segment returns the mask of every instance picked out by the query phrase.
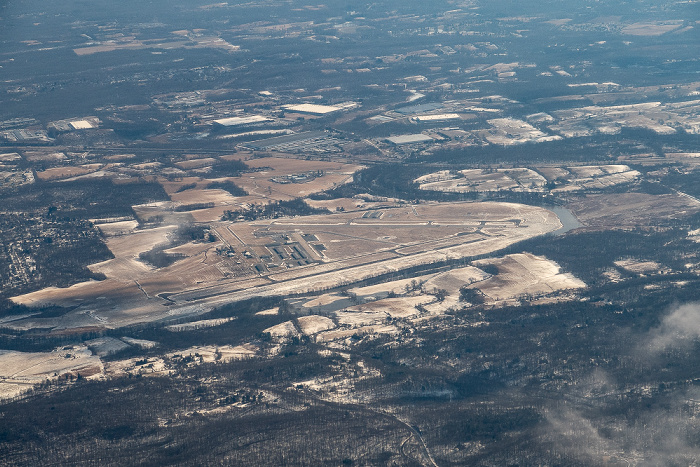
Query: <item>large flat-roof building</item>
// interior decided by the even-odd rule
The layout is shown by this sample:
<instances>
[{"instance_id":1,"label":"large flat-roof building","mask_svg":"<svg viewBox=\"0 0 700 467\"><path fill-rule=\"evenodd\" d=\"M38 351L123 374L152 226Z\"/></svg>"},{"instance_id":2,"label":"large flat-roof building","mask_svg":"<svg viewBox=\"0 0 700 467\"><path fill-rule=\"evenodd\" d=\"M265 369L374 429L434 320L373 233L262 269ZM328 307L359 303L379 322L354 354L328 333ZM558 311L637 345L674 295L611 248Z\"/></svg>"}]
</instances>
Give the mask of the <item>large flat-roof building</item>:
<instances>
[{"instance_id":1,"label":"large flat-roof building","mask_svg":"<svg viewBox=\"0 0 700 467\"><path fill-rule=\"evenodd\" d=\"M459 114L453 113L446 113L442 114L418 115L411 118L417 122L428 122L441 121L452 120L461 118Z\"/></svg>"},{"instance_id":2,"label":"large flat-roof building","mask_svg":"<svg viewBox=\"0 0 700 467\"><path fill-rule=\"evenodd\" d=\"M420 143L431 141L435 140L431 137L420 133L418 134L413 134L394 136L387 138L386 140L391 143L397 145Z\"/></svg>"},{"instance_id":3,"label":"large flat-roof building","mask_svg":"<svg viewBox=\"0 0 700 467\"><path fill-rule=\"evenodd\" d=\"M312 104L289 104L281 106L283 109L294 112L311 114L316 115L324 115L338 111L342 110L344 107L326 105Z\"/></svg>"},{"instance_id":4,"label":"large flat-roof building","mask_svg":"<svg viewBox=\"0 0 700 467\"><path fill-rule=\"evenodd\" d=\"M249 116L243 116L231 117L214 120L213 122L218 125L227 127L248 125L252 124L268 122L272 121L272 119L268 117L260 115L253 115Z\"/></svg>"}]
</instances>

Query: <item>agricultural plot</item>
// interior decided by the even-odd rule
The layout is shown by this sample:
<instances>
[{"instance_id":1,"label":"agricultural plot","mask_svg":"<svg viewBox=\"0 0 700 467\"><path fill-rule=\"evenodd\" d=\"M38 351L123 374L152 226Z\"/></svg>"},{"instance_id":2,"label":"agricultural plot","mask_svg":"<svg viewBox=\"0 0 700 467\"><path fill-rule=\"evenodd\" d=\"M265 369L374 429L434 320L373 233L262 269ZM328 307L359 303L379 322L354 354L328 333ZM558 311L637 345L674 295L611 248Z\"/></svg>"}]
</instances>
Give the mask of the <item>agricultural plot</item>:
<instances>
[{"instance_id":1,"label":"agricultural plot","mask_svg":"<svg viewBox=\"0 0 700 467\"><path fill-rule=\"evenodd\" d=\"M268 328L263 331L263 333L269 333L273 337L280 338L294 337L298 337L300 334L292 321L287 321Z\"/></svg>"},{"instance_id":2,"label":"agricultural plot","mask_svg":"<svg viewBox=\"0 0 700 467\"><path fill-rule=\"evenodd\" d=\"M330 330L318 334L316 338L318 342L335 342L337 348L342 348L350 343L352 339L359 338L370 335L394 335L400 332L399 328L391 324L374 324L370 325L364 325L348 328Z\"/></svg>"},{"instance_id":3,"label":"agricultural plot","mask_svg":"<svg viewBox=\"0 0 700 467\"><path fill-rule=\"evenodd\" d=\"M217 361L225 362L249 357L255 354L259 350L254 344L244 344L236 346L225 345L221 346L195 346L165 355L171 359L178 359L184 357L193 357L193 363L209 363Z\"/></svg>"},{"instance_id":4,"label":"agricultural plot","mask_svg":"<svg viewBox=\"0 0 700 467\"><path fill-rule=\"evenodd\" d=\"M138 357L129 359L105 362L104 367L105 376L110 377L121 377L137 375L168 375L172 372L165 363L164 359L160 357L153 357L147 358Z\"/></svg>"},{"instance_id":5,"label":"agricultural plot","mask_svg":"<svg viewBox=\"0 0 700 467\"><path fill-rule=\"evenodd\" d=\"M208 345L194 346L157 357L151 357L147 358L139 357L121 360L109 361L104 363L104 374L108 377L120 377L138 375L158 375L165 376L174 373L173 366L181 365L182 362L187 360L189 366L205 363L217 362L228 362L248 358L257 354L260 349L251 343L234 346L228 345L216 346Z\"/></svg>"},{"instance_id":6,"label":"agricultural plot","mask_svg":"<svg viewBox=\"0 0 700 467\"><path fill-rule=\"evenodd\" d=\"M562 291L584 288L586 284L569 273L562 273L558 264L543 257L526 253L509 255L501 258L487 259L474 262L475 266L484 265L490 265L498 267L498 274L470 287L477 288L493 303L518 300L524 297L533 298L538 298Z\"/></svg>"},{"instance_id":7,"label":"agricultural plot","mask_svg":"<svg viewBox=\"0 0 700 467\"><path fill-rule=\"evenodd\" d=\"M335 317L339 324L342 325L352 327L359 327L369 325L379 324L387 321L387 314L380 311L354 311L347 310L343 311L339 311L335 313Z\"/></svg>"},{"instance_id":8,"label":"agricultural plot","mask_svg":"<svg viewBox=\"0 0 700 467\"><path fill-rule=\"evenodd\" d=\"M9 152L11 153L0 153L0 163L15 163L18 161L22 160L22 156L18 153L14 152Z\"/></svg>"},{"instance_id":9,"label":"agricultural plot","mask_svg":"<svg viewBox=\"0 0 700 467\"><path fill-rule=\"evenodd\" d=\"M423 285L423 289L429 292L436 289L445 291L450 296L459 294L460 289L464 286L483 281L492 276L476 267L468 266L468 267L453 269L436 275L427 280Z\"/></svg>"},{"instance_id":10,"label":"agricultural plot","mask_svg":"<svg viewBox=\"0 0 700 467\"><path fill-rule=\"evenodd\" d=\"M96 355L100 357L106 356L120 351L129 348L129 344L121 340L111 337L102 337L85 341L85 345Z\"/></svg>"},{"instance_id":11,"label":"agricultural plot","mask_svg":"<svg viewBox=\"0 0 700 467\"><path fill-rule=\"evenodd\" d=\"M423 284L431 278L435 276L435 274L429 274L415 277L408 279L404 279L386 282L370 286L354 288L348 291L360 298L370 300L378 298L384 298L391 294L399 294L406 293L414 289L421 284Z\"/></svg>"},{"instance_id":12,"label":"agricultural plot","mask_svg":"<svg viewBox=\"0 0 700 467\"><path fill-rule=\"evenodd\" d=\"M153 341L128 337L122 337L121 340L130 345L138 347L144 349L150 349L158 346L158 343Z\"/></svg>"},{"instance_id":13,"label":"agricultural plot","mask_svg":"<svg viewBox=\"0 0 700 467\"><path fill-rule=\"evenodd\" d=\"M318 311L330 309L335 309L338 307L346 306L349 301L349 298L337 293L326 293L308 300L303 300L300 305L302 310L311 312L312 311Z\"/></svg>"},{"instance_id":14,"label":"agricultural plot","mask_svg":"<svg viewBox=\"0 0 700 467\"><path fill-rule=\"evenodd\" d=\"M104 166L101 164L87 164L80 166L72 166L51 168L37 173L37 178L41 180L55 180L66 179L77 176L89 174L97 171Z\"/></svg>"},{"instance_id":15,"label":"agricultural plot","mask_svg":"<svg viewBox=\"0 0 700 467\"><path fill-rule=\"evenodd\" d=\"M409 296L381 299L376 301L347 308L347 312L361 313L367 316L375 316L379 313L386 321L386 318L407 318L415 315L419 313L418 306L434 301L433 296L423 295Z\"/></svg>"},{"instance_id":16,"label":"agricultural plot","mask_svg":"<svg viewBox=\"0 0 700 467\"><path fill-rule=\"evenodd\" d=\"M335 328L336 326L335 322L331 319L326 317L314 315L307 316L304 316L297 319L298 326L305 335L312 335Z\"/></svg>"},{"instance_id":17,"label":"agricultural plot","mask_svg":"<svg viewBox=\"0 0 700 467\"><path fill-rule=\"evenodd\" d=\"M153 224L174 225L186 223L194 221L192 214L188 212L179 212L175 211L177 204L169 201L163 201L133 206L132 208L137 219L146 224Z\"/></svg>"},{"instance_id":18,"label":"agricultural plot","mask_svg":"<svg viewBox=\"0 0 700 467\"><path fill-rule=\"evenodd\" d=\"M0 187L5 188L30 184L35 182L35 178L33 172L29 170L16 170L13 168L10 170L0 170ZM2 168L1 164L0 168Z\"/></svg>"},{"instance_id":19,"label":"agricultural plot","mask_svg":"<svg viewBox=\"0 0 700 467\"><path fill-rule=\"evenodd\" d=\"M121 221L98 224L95 225L105 237L119 236L133 233L139 225L138 221L134 220L124 220L126 221Z\"/></svg>"},{"instance_id":20,"label":"agricultural plot","mask_svg":"<svg viewBox=\"0 0 700 467\"><path fill-rule=\"evenodd\" d=\"M0 399L16 396L36 385L49 380L76 378L79 373L81 377L100 377L103 372L102 362L85 345L64 347L50 352L23 352L0 350Z\"/></svg>"}]
</instances>

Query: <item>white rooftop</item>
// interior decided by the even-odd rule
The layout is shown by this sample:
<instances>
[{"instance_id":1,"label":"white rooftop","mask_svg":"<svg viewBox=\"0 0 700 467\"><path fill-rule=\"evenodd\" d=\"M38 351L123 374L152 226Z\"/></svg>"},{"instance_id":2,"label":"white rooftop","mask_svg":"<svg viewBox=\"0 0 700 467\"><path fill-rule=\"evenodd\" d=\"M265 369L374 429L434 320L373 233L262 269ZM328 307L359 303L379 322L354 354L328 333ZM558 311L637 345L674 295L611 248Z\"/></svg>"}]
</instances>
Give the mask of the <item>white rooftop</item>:
<instances>
[{"instance_id":1,"label":"white rooftop","mask_svg":"<svg viewBox=\"0 0 700 467\"><path fill-rule=\"evenodd\" d=\"M460 115L455 113L447 113L445 114L421 115L413 117L417 121L439 121L455 119L461 119Z\"/></svg>"},{"instance_id":2,"label":"white rooftop","mask_svg":"<svg viewBox=\"0 0 700 467\"><path fill-rule=\"evenodd\" d=\"M341 107L324 105L312 104L290 104L282 106L282 107L287 110L305 113L315 114L322 115L341 110Z\"/></svg>"},{"instance_id":3,"label":"white rooftop","mask_svg":"<svg viewBox=\"0 0 700 467\"><path fill-rule=\"evenodd\" d=\"M411 134L407 135L394 136L387 138L387 140L397 145L404 144L416 143L429 141L433 141L432 137L422 134Z\"/></svg>"},{"instance_id":4,"label":"white rooftop","mask_svg":"<svg viewBox=\"0 0 700 467\"><path fill-rule=\"evenodd\" d=\"M251 115L253 116L239 117L232 117L214 120L215 123L225 126L234 126L255 123L271 121L273 119L260 115Z\"/></svg>"},{"instance_id":5,"label":"white rooftop","mask_svg":"<svg viewBox=\"0 0 700 467\"><path fill-rule=\"evenodd\" d=\"M75 129L77 130L82 129L89 129L94 128L93 124L86 120L78 120L74 121L70 121L70 125Z\"/></svg>"}]
</instances>

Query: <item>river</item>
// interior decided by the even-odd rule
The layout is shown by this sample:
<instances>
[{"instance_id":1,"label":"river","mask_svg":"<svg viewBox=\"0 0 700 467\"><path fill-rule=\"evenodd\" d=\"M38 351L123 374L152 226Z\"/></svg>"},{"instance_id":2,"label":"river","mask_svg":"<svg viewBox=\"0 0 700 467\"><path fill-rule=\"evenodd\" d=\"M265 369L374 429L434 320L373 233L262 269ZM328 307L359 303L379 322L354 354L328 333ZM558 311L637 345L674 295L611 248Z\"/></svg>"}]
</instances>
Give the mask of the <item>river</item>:
<instances>
[{"instance_id":1,"label":"river","mask_svg":"<svg viewBox=\"0 0 700 467\"><path fill-rule=\"evenodd\" d=\"M555 213L559 218L563 226L550 233L553 235L562 235L569 231L583 226L573 214L570 210L560 206L551 207L549 205L545 208Z\"/></svg>"}]
</instances>

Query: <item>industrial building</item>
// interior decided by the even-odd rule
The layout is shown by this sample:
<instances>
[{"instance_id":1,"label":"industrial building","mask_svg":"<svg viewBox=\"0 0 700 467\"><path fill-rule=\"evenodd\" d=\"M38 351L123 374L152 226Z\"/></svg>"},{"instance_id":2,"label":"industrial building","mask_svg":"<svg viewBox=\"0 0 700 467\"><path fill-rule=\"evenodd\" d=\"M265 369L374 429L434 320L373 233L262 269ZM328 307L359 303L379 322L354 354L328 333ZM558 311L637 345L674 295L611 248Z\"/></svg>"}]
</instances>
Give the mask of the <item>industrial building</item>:
<instances>
[{"instance_id":1,"label":"industrial building","mask_svg":"<svg viewBox=\"0 0 700 467\"><path fill-rule=\"evenodd\" d=\"M282 106L283 109L294 112L301 113L311 114L316 115L324 115L342 110L344 107L335 106L312 104L290 104Z\"/></svg>"},{"instance_id":2,"label":"industrial building","mask_svg":"<svg viewBox=\"0 0 700 467\"><path fill-rule=\"evenodd\" d=\"M431 137L420 133L418 134L414 134L394 136L387 138L386 140L391 143L397 145L409 144L422 143L431 141L435 140Z\"/></svg>"},{"instance_id":3,"label":"industrial building","mask_svg":"<svg viewBox=\"0 0 700 467\"><path fill-rule=\"evenodd\" d=\"M273 120L268 117L260 115L252 115L241 117L239 116L235 117L231 117L214 120L213 123L216 125L224 127L229 127L242 126L260 123L269 122Z\"/></svg>"}]
</instances>

